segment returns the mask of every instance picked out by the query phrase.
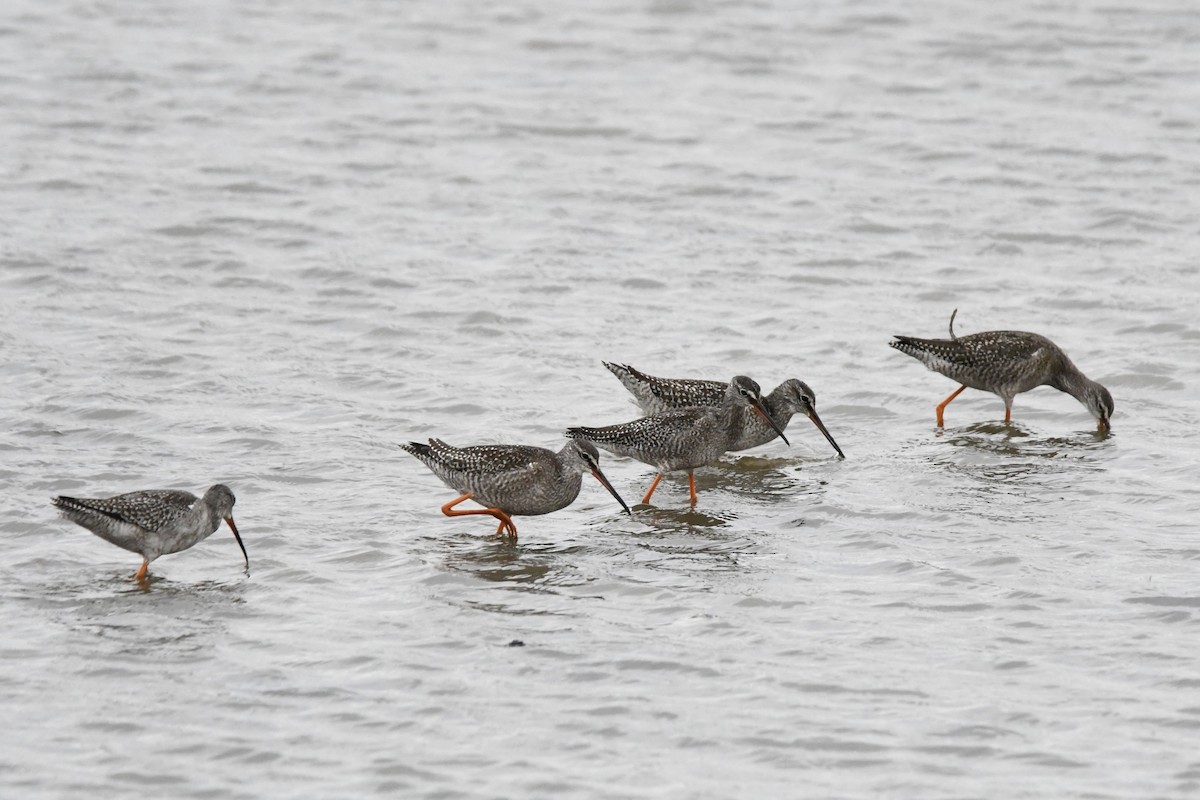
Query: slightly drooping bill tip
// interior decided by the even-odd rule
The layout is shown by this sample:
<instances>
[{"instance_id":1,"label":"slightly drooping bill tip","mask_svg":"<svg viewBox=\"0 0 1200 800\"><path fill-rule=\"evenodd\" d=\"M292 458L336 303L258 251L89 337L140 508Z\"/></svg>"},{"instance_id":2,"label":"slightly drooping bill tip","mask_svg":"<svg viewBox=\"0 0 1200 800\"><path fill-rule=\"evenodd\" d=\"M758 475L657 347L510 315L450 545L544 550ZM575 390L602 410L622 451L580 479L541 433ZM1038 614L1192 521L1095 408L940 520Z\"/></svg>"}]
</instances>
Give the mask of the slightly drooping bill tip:
<instances>
[{"instance_id":1,"label":"slightly drooping bill tip","mask_svg":"<svg viewBox=\"0 0 1200 800\"><path fill-rule=\"evenodd\" d=\"M818 428L835 450L839 456L844 459L845 455L816 413L815 409L810 409L809 418Z\"/></svg>"},{"instance_id":2,"label":"slightly drooping bill tip","mask_svg":"<svg viewBox=\"0 0 1200 800\"><path fill-rule=\"evenodd\" d=\"M225 521L229 526L243 554L245 561L246 569L249 570L249 561L248 554L236 525L232 516L225 517Z\"/></svg>"},{"instance_id":3,"label":"slightly drooping bill tip","mask_svg":"<svg viewBox=\"0 0 1200 800\"><path fill-rule=\"evenodd\" d=\"M593 476L601 483L618 502L627 514L632 515L631 510L615 489L598 468L592 471Z\"/></svg>"}]
</instances>

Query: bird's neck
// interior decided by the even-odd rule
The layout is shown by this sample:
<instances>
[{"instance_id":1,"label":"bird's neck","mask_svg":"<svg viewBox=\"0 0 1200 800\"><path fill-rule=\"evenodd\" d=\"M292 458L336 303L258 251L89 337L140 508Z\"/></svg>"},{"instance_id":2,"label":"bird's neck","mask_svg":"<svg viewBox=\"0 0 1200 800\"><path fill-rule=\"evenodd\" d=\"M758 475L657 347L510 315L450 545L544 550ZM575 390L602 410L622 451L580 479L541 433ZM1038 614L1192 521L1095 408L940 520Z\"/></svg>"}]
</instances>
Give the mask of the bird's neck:
<instances>
[{"instance_id":1,"label":"bird's neck","mask_svg":"<svg viewBox=\"0 0 1200 800\"><path fill-rule=\"evenodd\" d=\"M203 532L203 536L209 535L217 529L222 520L215 512L211 505L205 502L204 498L199 498L192 506L188 513L188 517L195 522L195 529L198 533Z\"/></svg>"},{"instance_id":2,"label":"bird's neck","mask_svg":"<svg viewBox=\"0 0 1200 800\"><path fill-rule=\"evenodd\" d=\"M748 406L740 398L727 395L725 402L718 407L717 417L722 428L729 428L737 418L741 410Z\"/></svg>"},{"instance_id":3,"label":"bird's neck","mask_svg":"<svg viewBox=\"0 0 1200 800\"><path fill-rule=\"evenodd\" d=\"M1072 396L1080 402L1087 405L1086 397L1089 393L1094 394L1097 383L1086 376L1068 359L1064 358L1064 363L1062 368L1050 383L1051 386Z\"/></svg>"}]
</instances>

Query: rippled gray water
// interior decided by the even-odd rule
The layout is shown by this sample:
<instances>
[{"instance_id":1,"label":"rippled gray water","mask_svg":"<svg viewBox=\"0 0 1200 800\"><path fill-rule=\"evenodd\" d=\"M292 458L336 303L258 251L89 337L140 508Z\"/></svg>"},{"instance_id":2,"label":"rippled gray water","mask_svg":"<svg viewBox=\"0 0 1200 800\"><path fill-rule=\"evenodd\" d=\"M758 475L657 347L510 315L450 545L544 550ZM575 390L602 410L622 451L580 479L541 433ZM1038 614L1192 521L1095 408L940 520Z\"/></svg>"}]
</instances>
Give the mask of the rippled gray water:
<instances>
[{"instance_id":1,"label":"rippled gray water","mask_svg":"<svg viewBox=\"0 0 1200 800\"><path fill-rule=\"evenodd\" d=\"M349 797L380 794L420 798L1188 797L1200 792L1200 536L1198 199L1200 192L1200 13L1192 3L1062 4L646 2L589 8L527 3L17 3L0 12L0 429L1 793L6 797ZM437 508L454 494L394 443L437 435L457 444L503 441L558 447L562 427L630 420L637 412L599 360L625 361L658 375L808 381L846 461L801 417L788 437L702 472L696 510L676 477L629 519L591 479L569 510L520 521L519 544L492 539L490 519L442 517ZM891 333L939 337L956 306L958 333L1009 327L1046 333L1117 397L1113 436L1102 438L1079 403L1046 387L1018 398L1010 428L997 398L972 391L949 406L945 432L935 430L933 407L954 385L886 346ZM219 480L232 485L253 571L246 577L228 531L156 564L149 592L131 583L138 559L57 518L47 499L170 486L198 491ZM603 466L628 501L641 497L653 471L612 457Z\"/></svg>"}]
</instances>

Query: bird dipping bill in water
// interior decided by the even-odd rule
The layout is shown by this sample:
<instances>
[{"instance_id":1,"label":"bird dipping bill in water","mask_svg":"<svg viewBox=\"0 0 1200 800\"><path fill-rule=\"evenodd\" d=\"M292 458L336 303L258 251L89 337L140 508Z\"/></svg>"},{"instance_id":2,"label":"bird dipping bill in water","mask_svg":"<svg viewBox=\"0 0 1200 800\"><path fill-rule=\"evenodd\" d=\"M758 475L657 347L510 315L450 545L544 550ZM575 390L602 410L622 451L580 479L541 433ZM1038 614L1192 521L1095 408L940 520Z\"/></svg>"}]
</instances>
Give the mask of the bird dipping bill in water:
<instances>
[{"instance_id":1,"label":"bird dipping bill in water","mask_svg":"<svg viewBox=\"0 0 1200 800\"><path fill-rule=\"evenodd\" d=\"M720 381L693 379L670 379L651 376L627 365L602 362L606 368L616 376L633 396L637 404L644 413L653 414L672 409L697 406L716 406L722 404L728 384ZM792 416L797 413L803 414L813 422L840 456L844 458L844 454L817 414L815 406L815 394L806 383L794 378L782 383L762 399L765 409L780 430L786 430ZM747 405L741 409L742 421L742 433L728 449L732 451L746 450L769 442L777 437L776 428Z\"/></svg>"},{"instance_id":2,"label":"bird dipping bill in water","mask_svg":"<svg viewBox=\"0 0 1200 800\"><path fill-rule=\"evenodd\" d=\"M1087 408L1098 421L1098 431L1108 432L1115 404L1110 392L1101 384L1088 378L1073 364L1064 351L1047 338L1038 334L1018 331L990 331L959 337L954 334L953 325L957 308L950 318L950 339L925 339L896 335L890 346L917 359L930 369L963 384L936 407L937 426L944 426L944 408L967 387L995 393L1005 402L1005 423L1011 422L1011 409L1014 396L1042 385L1049 385L1074 397Z\"/></svg>"},{"instance_id":3,"label":"bird dipping bill in water","mask_svg":"<svg viewBox=\"0 0 1200 800\"><path fill-rule=\"evenodd\" d=\"M647 505L665 472L680 470L688 471L691 505L697 502L694 475L695 469L715 462L737 442L745 430L743 409L749 408L758 413L784 442L790 445L781 428L767 413L758 383L745 376L736 376L726 385L724 398L718 406L697 406L665 411L626 423L602 427L575 427L567 429L565 435L570 438L586 440L615 454L631 457L657 468L659 472L641 502Z\"/></svg>"},{"instance_id":4,"label":"bird dipping bill in water","mask_svg":"<svg viewBox=\"0 0 1200 800\"><path fill-rule=\"evenodd\" d=\"M146 581L150 563L162 555L179 552L195 545L215 532L223 519L228 524L243 554L247 570L249 566L248 556L232 515L235 497L226 485L218 484L209 488L202 498L181 490L159 490L137 491L106 498L76 498L64 496L54 497L52 502L66 518L86 528L99 537L117 546L143 556L143 562L135 577L140 582Z\"/></svg>"},{"instance_id":5,"label":"bird dipping bill in water","mask_svg":"<svg viewBox=\"0 0 1200 800\"><path fill-rule=\"evenodd\" d=\"M446 516L473 515L490 515L499 520L496 535L506 532L515 540L518 530L510 517L548 514L568 506L580 493L582 472L590 472L609 492L628 514L629 508L599 468L599 452L589 442L570 441L557 453L541 447L521 445L481 445L458 448L432 437L427 444L413 442L398 445L419 459L450 488L462 493L460 497L444 504L441 509ZM469 498L487 507L482 509L456 510L455 506Z\"/></svg>"}]
</instances>

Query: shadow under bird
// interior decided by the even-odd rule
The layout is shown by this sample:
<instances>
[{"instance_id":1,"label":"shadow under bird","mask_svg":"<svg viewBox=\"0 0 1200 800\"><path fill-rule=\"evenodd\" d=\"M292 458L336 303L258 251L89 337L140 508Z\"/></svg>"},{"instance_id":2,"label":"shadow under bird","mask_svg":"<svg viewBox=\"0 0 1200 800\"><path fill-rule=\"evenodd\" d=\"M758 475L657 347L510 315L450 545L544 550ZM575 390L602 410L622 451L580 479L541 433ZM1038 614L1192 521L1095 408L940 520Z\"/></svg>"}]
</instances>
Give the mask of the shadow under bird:
<instances>
[{"instance_id":1,"label":"shadow under bird","mask_svg":"<svg viewBox=\"0 0 1200 800\"><path fill-rule=\"evenodd\" d=\"M807 384L793 377L782 383L763 399L763 404L774 425L748 406L740 409L742 429L740 435L727 450L740 451L766 444L778 436L777 430L785 430L794 414L801 413L810 419L839 455L844 458L844 454L817 414L815 394ZM671 379L652 376L627 365L602 362L606 368L616 376L633 396L640 409L647 414L656 414L672 409L700 406L718 406L723 402L728 384L720 381L693 379Z\"/></svg>"},{"instance_id":2,"label":"shadow under bird","mask_svg":"<svg viewBox=\"0 0 1200 800\"><path fill-rule=\"evenodd\" d=\"M489 515L499 520L496 536L506 531L514 540L518 530L510 517L543 515L565 508L576 499L581 489L582 473L590 472L629 514L629 508L599 468L599 451L587 442L570 441L557 453L544 448L524 445L481 445L458 448L432 437L427 444L413 442L398 445L419 459L450 488L462 493L460 497L444 504L441 509L446 516ZM454 506L469 499L487 507L482 509L456 510Z\"/></svg>"},{"instance_id":3,"label":"shadow under bird","mask_svg":"<svg viewBox=\"0 0 1200 800\"><path fill-rule=\"evenodd\" d=\"M236 501L233 492L225 485L217 484L209 488L201 498L183 490L155 490L137 491L106 498L77 498L62 496L52 498L52 503L62 512L62 516L83 527L112 544L143 556L143 562L135 577L140 582L147 580L149 564L162 555L183 551L206 539L218 529L223 519L228 524L243 554L247 570L249 566L248 555L232 516L232 509Z\"/></svg>"},{"instance_id":4,"label":"shadow under bird","mask_svg":"<svg viewBox=\"0 0 1200 800\"><path fill-rule=\"evenodd\" d=\"M944 424L944 410L964 389L971 388L994 393L1005 402L1005 423L1010 423L1014 396L1042 385L1047 385L1073 396L1098 420L1098 431L1108 432L1115 405L1111 394L1103 385L1086 377L1072 362L1064 351L1047 338L1035 333L1016 331L988 331L960 337L955 335L953 326L957 308L950 317L949 339L925 339L896 335L890 346L915 358L931 370L943 374L962 385L936 407L936 424L941 428Z\"/></svg>"},{"instance_id":5,"label":"shadow under bird","mask_svg":"<svg viewBox=\"0 0 1200 800\"><path fill-rule=\"evenodd\" d=\"M642 500L646 505L666 472L684 470L688 472L691 505L697 502L694 469L716 462L744 434L744 410L751 409L765 420L785 443L790 444L780 427L767 413L758 383L745 376L735 376L727 385L720 405L691 407L664 411L626 423L602 427L571 427L565 433L568 438L586 440L614 454L631 457L660 470Z\"/></svg>"}]
</instances>

